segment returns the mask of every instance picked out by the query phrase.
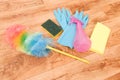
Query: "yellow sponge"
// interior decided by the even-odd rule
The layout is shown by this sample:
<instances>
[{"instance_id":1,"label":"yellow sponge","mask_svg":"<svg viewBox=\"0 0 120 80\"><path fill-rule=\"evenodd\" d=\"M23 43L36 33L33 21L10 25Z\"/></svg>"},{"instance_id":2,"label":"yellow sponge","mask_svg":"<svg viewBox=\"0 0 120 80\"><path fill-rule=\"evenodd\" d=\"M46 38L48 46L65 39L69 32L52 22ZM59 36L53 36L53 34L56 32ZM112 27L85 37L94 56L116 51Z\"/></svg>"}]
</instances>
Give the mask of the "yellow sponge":
<instances>
[{"instance_id":1,"label":"yellow sponge","mask_svg":"<svg viewBox=\"0 0 120 80\"><path fill-rule=\"evenodd\" d=\"M92 43L91 46L90 50L97 53L102 54L104 54L105 47L109 36L111 30L109 28L102 24L101 23L97 23L94 29L90 39Z\"/></svg>"}]
</instances>

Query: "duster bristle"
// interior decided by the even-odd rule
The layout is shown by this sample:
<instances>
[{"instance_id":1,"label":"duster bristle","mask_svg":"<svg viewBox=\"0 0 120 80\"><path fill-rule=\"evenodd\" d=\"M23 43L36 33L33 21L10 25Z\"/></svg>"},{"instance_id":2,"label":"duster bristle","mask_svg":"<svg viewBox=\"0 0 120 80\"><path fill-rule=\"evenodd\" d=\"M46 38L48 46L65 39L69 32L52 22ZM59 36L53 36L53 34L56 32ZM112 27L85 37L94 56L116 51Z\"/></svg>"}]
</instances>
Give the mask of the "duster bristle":
<instances>
[{"instance_id":1,"label":"duster bristle","mask_svg":"<svg viewBox=\"0 0 120 80\"><path fill-rule=\"evenodd\" d=\"M24 31L25 31L25 27L21 25L14 25L9 27L8 27L5 33L6 40L8 43L9 44L13 47L15 47L14 42L13 42L16 37Z\"/></svg>"},{"instance_id":2,"label":"duster bristle","mask_svg":"<svg viewBox=\"0 0 120 80\"><path fill-rule=\"evenodd\" d=\"M45 56L47 56L50 51L50 50L45 47L50 44L51 40L43 37L41 33L35 33L31 35L26 39L24 44L25 46L26 51L30 54L34 56L40 57Z\"/></svg>"},{"instance_id":3,"label":"duster bristle","mask_svg":"<svg viewBox=\"0 0 120 80\"><path fill-rule=\"evenodd\" d=\"M44 38L41 33L34 33L32 34L31 32L31 34L27 32L26 33L26 28L23 26L19 25L15 25L10 27L6 30L5 35L6 33L6 39L9 44L14 48L27 54L32 55L38 57L40 57L47 56L50 51L50 50L46 48L47 45L51 45L52 41L51 43L52 40L48 38Z\"/></svg>"}]
</instances>

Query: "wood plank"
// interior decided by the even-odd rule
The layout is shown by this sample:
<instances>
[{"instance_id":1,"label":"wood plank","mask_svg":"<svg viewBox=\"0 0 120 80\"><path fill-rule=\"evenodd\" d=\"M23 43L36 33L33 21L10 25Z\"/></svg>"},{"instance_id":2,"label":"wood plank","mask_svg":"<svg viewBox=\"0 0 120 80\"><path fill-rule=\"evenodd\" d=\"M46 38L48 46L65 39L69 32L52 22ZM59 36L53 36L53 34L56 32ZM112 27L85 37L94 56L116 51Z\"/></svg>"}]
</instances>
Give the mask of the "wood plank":
<instances>
[{"instance_id":1,"label":"wood plank","mask_svg":"<svg viewBox=\"0 0 120 80\"><path fill-rule=\"evenodd\" d=\"M120 78L120 54L119 56L120 48L120 0L67 0L12 0L14 1L6 0L0 0L0 43L1 41L0 48L0 79L3 80L119 80ZM11 48L4 40L4 32L8 26L15 24L20 24L24 25L29 28L28 31L35 32L40 32L44 33L45 36L51 37L40 25L48 19L51 19L58 24L54 16L53 11L55 9L59 7L61 8L64 7L70 10L71 10L71 14L75 12L75 10L80 10L78 11L84 10L85 14L89 14L89 22L87 27L85 31L90 38L90 36L96 23L100 22L104 24L110 28L112 30L107 45L104 56L101 56L90 51L83 53L79 53L72 49L60 45L56 42L58 38L58 37L54 39L55 41L56 48L70 53L79 57L83 57L86 58L91 61L91 64L87 65L78 61L65 56L64 56L52 51L48 57L42 58L38 58L26 55L22 53Z\"/></svg>"},{"instance_id":2,"label":"wood plank","mask_svg":"<svg viewBox=\"0 0 120 80\"><path fill-rule=\"evenodd\" d=\"M104 80L120 80L120 73L118 73L114 75Z\"/></svg>"}]
</instances>

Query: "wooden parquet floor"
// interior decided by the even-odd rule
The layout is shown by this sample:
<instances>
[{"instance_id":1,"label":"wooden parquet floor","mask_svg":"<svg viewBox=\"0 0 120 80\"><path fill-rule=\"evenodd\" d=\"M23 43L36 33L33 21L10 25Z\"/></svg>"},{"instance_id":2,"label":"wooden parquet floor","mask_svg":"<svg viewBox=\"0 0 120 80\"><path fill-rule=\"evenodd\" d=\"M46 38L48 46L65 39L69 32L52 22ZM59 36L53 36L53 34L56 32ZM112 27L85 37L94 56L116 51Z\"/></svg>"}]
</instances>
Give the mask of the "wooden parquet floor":
<instances>
[{"instance_id":1,"label":"wooden parquet floor","mask_svg":"<svg viewBox=\"0 0 120 80\"><path fill-rule=\"evenodd\" d=\"M120 0L0 0L0 53L0 80L120 80ZM68 9L74 14L75 10L80 10L78 11L84 10L86 14L90 14L89 15L90 20L86 29L85 30L86 33L90 36L96 23L100 22L107 26L112 30L109 38L105 52L106 53L102 56L90 51L89 52L81 53L76 52L66 47L64 47L56 43L56 48L70 53L77 56L86 58L86 59L90 60L91 64L88 65L78 61L62 55L54 52L51 52L50 56L49 56L45 58L37 58L30 56L26 55L11 48L5 43L4 38L4 32L8 26L15 24L21 24L26 26L29 27L29 31L34 32L40 32L44 33L45 36L51 37L40 25L48 19L52 19L54 22L58 23L57 22L53 14L53 10L58 8L59 7L61 8L64 7ZM54 39L55 41L59 38L58 37Z\"/></svg>"}]
</instances>

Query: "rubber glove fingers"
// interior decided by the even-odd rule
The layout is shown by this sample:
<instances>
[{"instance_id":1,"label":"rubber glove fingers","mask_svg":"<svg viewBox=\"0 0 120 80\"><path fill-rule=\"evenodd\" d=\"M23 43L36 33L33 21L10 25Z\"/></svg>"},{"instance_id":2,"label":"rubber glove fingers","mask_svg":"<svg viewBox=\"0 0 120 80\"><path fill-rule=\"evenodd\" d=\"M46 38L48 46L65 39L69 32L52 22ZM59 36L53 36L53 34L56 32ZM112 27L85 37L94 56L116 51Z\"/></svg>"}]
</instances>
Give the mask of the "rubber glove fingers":
<instances>
[{"instance_id":1,"label":"rubber glove fingers","mask_svg":"<svg viewBox=\"0 0 120 80\"><path fill-rule=\"evenodd\" d=\"M66 26L68 24L67 17L68 19L67 14L67 9L62 8L62 9L61 11L59 7L57 10L54 10L54 14L58 22L62 28L64 30ZM69 14L69 13L68 12L68 14ZM70 17L69 16L69 18L70 18Z\"/></svg>"},{"instance_id":2,"label":"rubber glove fingers","mask_svg":"<svg viewBox=\"0 0 120 80\"><path fill-rule=\"evenodd\" d=\"M78 16L77 18L81 21L82 21L84 13L82 12L84 11L81 11Z\"/></svg>"},{"instance_id":3,"label":"rubber glove fingers","mask_svg":"<svg viewBox=\"0 0 120 80\"><path fill-rule=\"evenodd\" d=\"M61 22L61 18L60 14L58 14L57 10L54 10L54 15L56 19L59 23L61 26L60 20Z\"/></svg>"},{"instance_id":4,"label":"rubber glove fingers","mask_svg":"<svg viewBox=\"0 0 120 80\"><path fill-rule=\"evenodd\" d=\"M79 13L77 9L74 15L75 18L78 18Z\"/></svg>"},{"instance_id":5,"label":"rubber glove fingers","mask_svg":"<svg viewBox=\"0 0 120 80\"><path fill-rule=\"evenodd\" d=\"M62 13L59 7L57 10L54 10L54 14L57 20L62 27L61 22L62 18L61 17Z\"/></svg>"},{"instance_id":6,"label":"rubber glove fingers","mask_svg":"<svg viewBox=\"0 0 120 80\"><path fill-rule=\"evenodd\" d=\"M62 17L64 15L64 19L65 19L67 24L69 23L71 15L69 10L64 8L62 8ZM63 19L63 18L62 18L62 19Z\"/></svg>"},{"instance_id":7,"label":"rubber glove fingers","mask_svg":"<svg viewBox=\"0 0 120 80\"><path fill-rule=\"evenodd\" d=\"M65 15L63 15L61 16L62 20L61 21L62 25L62 29L65 30L65 28L66 28L68 24L66 20Z\"/></svg>"},{"instance_id":8,"label":"rubber glove fingers","mask_svg":"<svg viewBox=\"0 0 120 80\"><path fill-rule=\"evenodd\" d=\"M66 8L67 17L68 18L66 19L68 24L70 21L71 14L69 10L67 9Z\"/></svg>"},{"instance_id":9,"label":"rubber glove fingers","mask_svg":"<svg viewBox=\"0 0 120 80\"><path fill-rule=\"evenodd\" d=\"M66 10L65 8L62 8L61 13L62 11L62 15L66 15ZM66 17L68 16L64 16Z\"/></svg>"},{"instance_id":10,"label":"rubber glove fingers","mask_svg":"<svg viewBox=\"0 0 120 80\"><path fill-rule=\"evenodd\" d=\"M88 15L87 16L86 14L81 22L83 22L83 27L84 29L87 25L89 20Z\"/></svg>"},{"instance_id":11,"label":"rubber glove fingers","mask_svg":"<svg viewBox=\"0 0 120 80\"><path fill-rule=\"evenodd\" d=\"M84 17L84 12L82 10L80 13L77 11L76 10L75 17L76 18L82 22L83 24L82 28L83 26L84 30L87 25L89 19L88 15L85 15Z\"/></svg>"}]
</instances>

